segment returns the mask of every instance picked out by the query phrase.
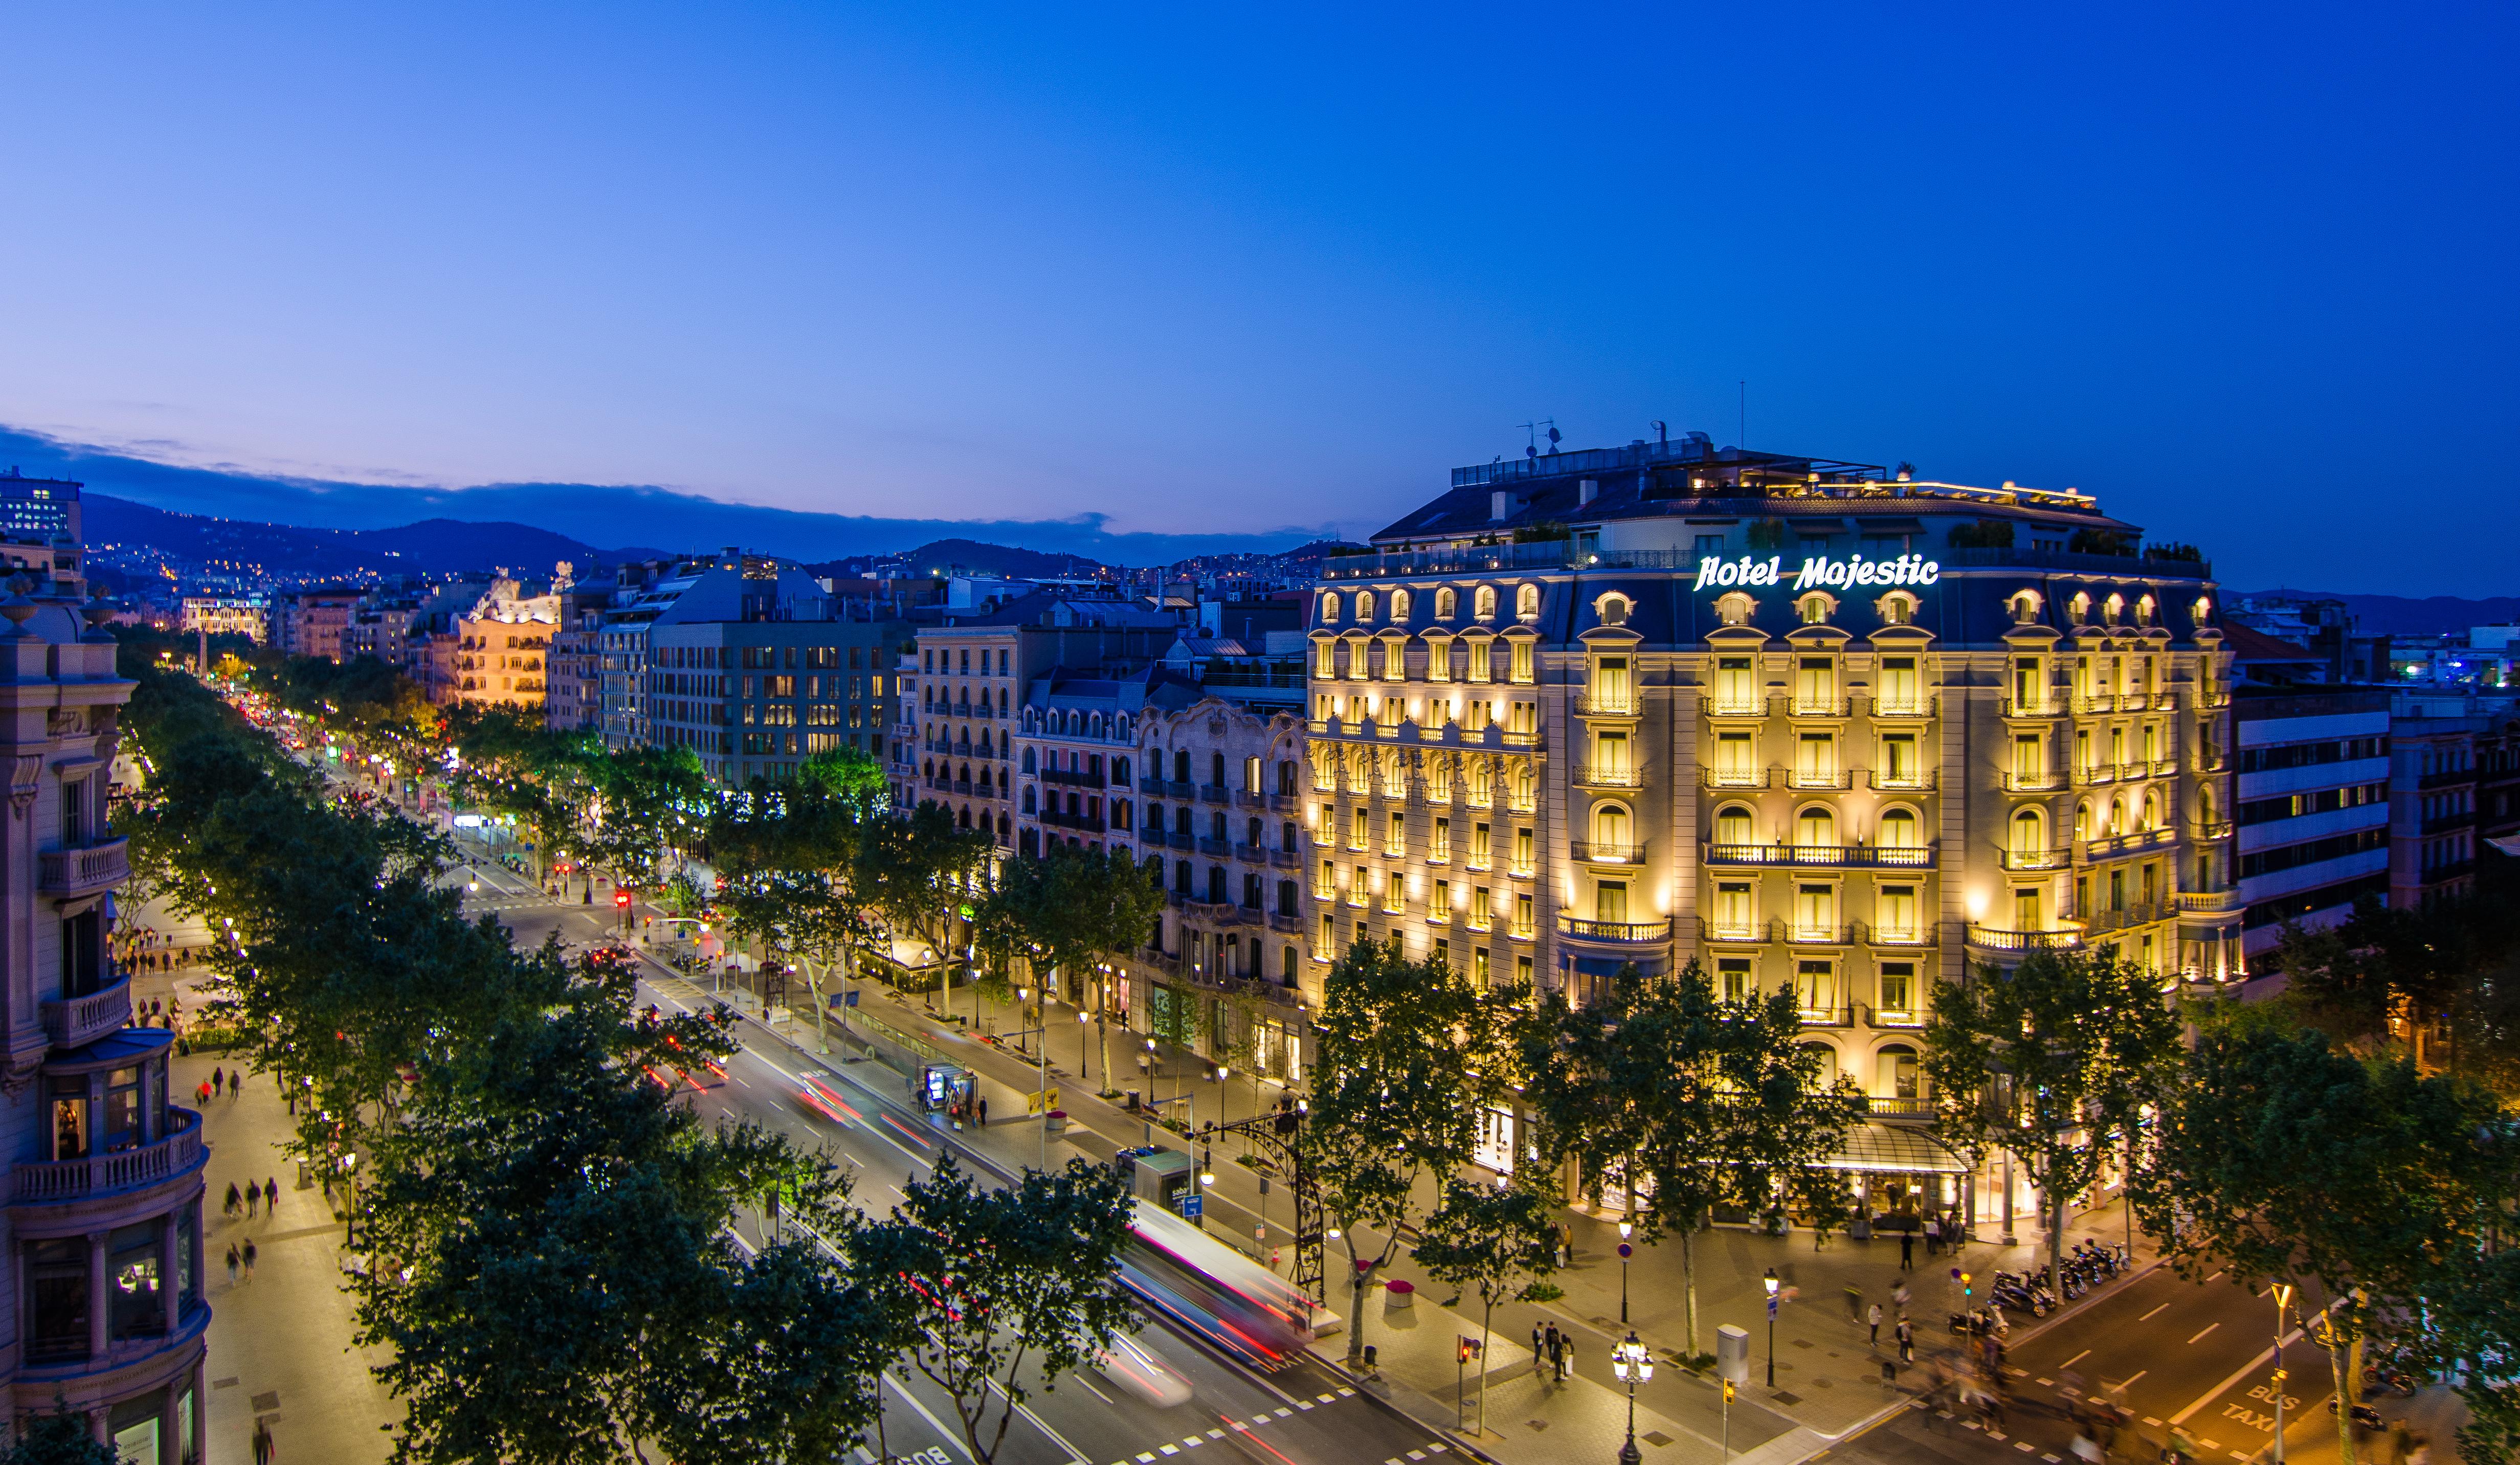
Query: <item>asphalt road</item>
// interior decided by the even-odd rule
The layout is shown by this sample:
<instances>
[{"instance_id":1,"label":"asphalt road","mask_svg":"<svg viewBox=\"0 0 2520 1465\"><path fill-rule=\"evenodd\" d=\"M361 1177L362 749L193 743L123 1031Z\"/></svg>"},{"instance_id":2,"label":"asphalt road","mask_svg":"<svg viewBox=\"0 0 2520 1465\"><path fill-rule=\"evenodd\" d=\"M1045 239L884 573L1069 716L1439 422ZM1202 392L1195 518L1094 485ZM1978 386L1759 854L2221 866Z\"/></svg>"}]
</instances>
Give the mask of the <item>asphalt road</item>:
<instances>
[{"instance_id":1,"label":"asphalt road","mask_svg":"<svg viewBox=\"0 0 2520 1465\"><path fill-rule=\"evenodd\" d=\"M1193 1398L1169 1409L1152 1405L1092 1371L1070 1375L1045 1391L1036 1379L995 1457L1009 1465L1169 1465L1172 1457L1218 1450L1263 1465L1372 1465L1427 1460L1448 1448L1433 1433L1352 1389L1330 1369L1308 1357L1265 1376L1229 1362L1159 1317L1149 1320L1140 1340L1192 1384ZM801 1143L825 1145L857 1168L859 1205L880 1213L901 1197L896 1179L926 1174L947 1138L908 1102L900 1076L878 1063L816 1063L837 1078L855 1115L830 1116L803 1101L797 1057L784 1046L762 1042L730 1057L724 1082L687 1090L699 1113L749 1118ZM468 910L496 911L523 945L537 944L551 931L577 942L603 939L616 928L611 907L549 901L532 882L493 866L479 866ZM976 1465L948 1394L922 1378L905 1386L889 1382L884 1448L891 1456L929 1465ZM670 1010L688 1005L670 990L686 986L652 965L639 999ZM760 1040L747 1022L737 1029L739 1039Z\"/></svg>"}]
</instances>

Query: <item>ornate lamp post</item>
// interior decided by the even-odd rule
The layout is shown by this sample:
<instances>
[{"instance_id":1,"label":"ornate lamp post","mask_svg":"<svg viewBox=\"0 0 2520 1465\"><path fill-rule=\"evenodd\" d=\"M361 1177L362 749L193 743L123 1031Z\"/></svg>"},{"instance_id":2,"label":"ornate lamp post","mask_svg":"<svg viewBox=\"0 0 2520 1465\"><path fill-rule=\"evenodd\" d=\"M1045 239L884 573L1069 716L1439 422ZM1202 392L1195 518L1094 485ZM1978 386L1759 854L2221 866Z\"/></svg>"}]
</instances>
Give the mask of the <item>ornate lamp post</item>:
<instances>
[{"instance_id":1,"label":"ornate lamp post","mask_svg":"<svg viewBox=\"0 0 2520 1465\"><path fill-rule=\"evenodd\" d=\"M1622 1465L1640 1465L1641 1454L1637 1447L1634 1427L1634 1409L1636 1386L1652 1378L1653 1367L1648 1351L1631 1331L1625 1340L1612 1350L1612 1364L1615 1377L1626 1385L1628 1405L1626 1439L1618 1457Z\"/></svg>"}]
</instances>

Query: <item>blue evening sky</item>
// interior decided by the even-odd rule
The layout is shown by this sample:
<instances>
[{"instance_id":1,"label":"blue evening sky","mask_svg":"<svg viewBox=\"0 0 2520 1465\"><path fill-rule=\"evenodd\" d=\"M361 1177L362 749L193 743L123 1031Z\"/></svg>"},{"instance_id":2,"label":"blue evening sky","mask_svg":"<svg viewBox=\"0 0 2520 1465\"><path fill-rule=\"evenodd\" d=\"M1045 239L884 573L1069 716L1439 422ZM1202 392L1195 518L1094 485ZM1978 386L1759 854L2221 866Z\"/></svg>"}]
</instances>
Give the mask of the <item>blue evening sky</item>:
<instances>
[{"instance_id":1,"label":"blue evening sky","mask_svg":"<svg viewBox=\"0 0 2520 1465\"><path fill-rule=\"evenodd\" d=\"M2454 593L2505 592L2515 527L2515 11L2509 5L1372 7L649 5L13 7L7 22L0 423L186 463L394 483L637 482L794 509L955 518L1057 518L1090 510L1142 532L1376 526L1440 489L1451 466L1522 451L1525 421L1552 416L1576 447L1629 440L1658 418L1733 443L1743 379L1751 445L2090 491L2160 535L2202 543L2232 584Z\"/></svg>"}]
</instances>

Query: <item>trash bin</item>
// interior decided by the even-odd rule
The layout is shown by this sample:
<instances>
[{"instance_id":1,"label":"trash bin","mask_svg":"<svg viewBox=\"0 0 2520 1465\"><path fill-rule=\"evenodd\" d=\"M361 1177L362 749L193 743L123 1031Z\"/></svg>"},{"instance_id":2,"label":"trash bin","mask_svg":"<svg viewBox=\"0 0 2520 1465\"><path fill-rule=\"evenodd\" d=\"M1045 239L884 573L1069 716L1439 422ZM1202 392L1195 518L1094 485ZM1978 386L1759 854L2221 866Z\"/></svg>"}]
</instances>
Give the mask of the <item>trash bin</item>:
<instances>
[{"instance_id":1,"label":"trash bin","mask_svg":"<svg viewBox=\"0 0 2520 1465\"><path fill-rule=\"evenodd\" d=\"M1406 1278L1396 1278L1386 1284L1386 1310L1411 1310L1414 1306L1414 1284Z\"/></svg>"},{"instance_id":2,"label":"trash bin","mask_svg":"<svg viewBox=\"0 0 2520 1465\"><path fill-rule=\"evenodd\" d=\"M1140 1090L1135 1088L1126 1089L1126 1109L1130 1112L1136 1112L1141 1108Z\"/></svg>"}]
</instances>

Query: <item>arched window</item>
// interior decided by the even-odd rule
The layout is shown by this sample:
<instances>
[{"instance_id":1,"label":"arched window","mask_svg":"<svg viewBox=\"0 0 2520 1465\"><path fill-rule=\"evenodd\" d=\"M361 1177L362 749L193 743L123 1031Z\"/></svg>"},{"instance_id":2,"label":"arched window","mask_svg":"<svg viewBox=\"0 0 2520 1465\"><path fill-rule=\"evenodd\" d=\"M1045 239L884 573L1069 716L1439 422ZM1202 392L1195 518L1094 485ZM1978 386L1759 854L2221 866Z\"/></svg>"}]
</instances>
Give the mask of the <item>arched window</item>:
<instances>
[{"instance_id":1,"label":"arched window","mask_svg":"<svg viewBox=\"0 0 2520 1465\"><path fill-rule=\"evenodd\" d=\"M2077 841L2090 839L2092 815L2092 806L2086 801L2077 805L2073 822L2073 836Z\"/></svg>"},{"instance_id":2,"label":"arched window","mask_svg":"<svg viewBox=\"0 0 2520 1465\"><path fill-rule=\"evenodd\" d=\"M1211 756L1211 772L1210 786L1223 787L1227 781L1227 763L1223 752L1213 752Z\"/></svg>"},{"instance_id":3,"label":"arched window","mask_svg":"<svg viewBox=\"0 0 2520 1465\"><path fill-rule=\"evenodd\" d=\"M1281 974L1282 983L1288 987L1296 984L1298 972L1298 959L1296 948L1291 945L1283 945L1282 949Z\"/></svg>"},{"instance_id":4,"label":"arched window","mask_svg":"<svg viewBox=\"0 0 2520 1465\"><path fill-rule=\"evenodd\" d=\"M2213 606L2210 598L2200 596L2190 607L2191 619L2197 626L2202 627L2210 622Z\"/></svg>"},{"instance_id":5,"label":"arched window","mask_svg":"<svg viewBox=\"0 0 2520 1465\"><path fill-rule=\"evenodd\" d=\"M1715 822L1716 842L1719 846L1742 847L1750 845L1754 839L1754 825L1751 812L1746 806L1735 804L1726 806L1718 812Z\"/></svg>"},{"instance_id":6,"label":"arched window","mask_svg":"<svg viewBox=\"0 0 2520 1465\"><path fill-rule=\"evenodd\" d=\"M2135 612L2136 623L2139 626L2149 626L2152 622L2155 605L2152 596L2144 595L2138 598L2136 603Z\"/></svg>"},{"instance_id":7,"label":"arched window","mask_svg":"<svg viewBox=\"0 0 2520 1465\"><path fill-rule=\"evenodd\" d=\"M1449 587L1436 591L1434 615L1437 620L1448 621L1454 618L1458 613L1458 593Z\"/></svg>"},{"instance_id":8,"label":"arched window","mask_svg":"<svg viewBox=\"0 0 2520 1465\"><path fill-rule=\"evenodd\" d=\"M1497 591L1492 587L1482 586L1475 589L1473 600L1473 615L1475 619L1485 621L1494 619L1497 613Z\"/></svg>"},{"instance_id":9,"label":"arched window","mask_svg":"<svg viewBox=\"0 0 2520 1465\"><path fill-rule=\"evenodd\" d=\"M1877 823L1877 842L1881 847L1895 849L1921 849L1920 823L1913 812L1904 807L1894 807L1883 812Z\"/></svg>"},{"instance_id":10,"label":"arched window","mask_svg":"<svg viewBox=\"0 0 2520 1465\"><path fill-rule=\"evenodd\" d=\"M1263 827L1262 821L1255 816L1248 819L1246 824L1246 846L1255 849L1262 847L1263 836L1262 831Z\"/></svg>"},{"instance_id":11,"label":"arched window","mask_svg":"<svg viewBox=\"0 0 2520 1465\"><path fill-rule=\"evenodd\" d=\"M1915 1047L1903 1043L1889 1043L1880 1048L1876 1056L1876 1085L1873 1096L1912 1100L1921 1097L1919 1057Z\"/></svg>"},{"instance_id":12,"label":"arched window","mask_svg":"<svg viewBox=\"0 0 2520 1465\"><path fill-rule=\"evenodd\" d=\"M2147 791L2143 797L2141 807L2141 829L2148 831L2156 828L2160 825L2158 796L2154 793Z\"/></svg>"},{"instance_id":13,"label":"arched window","mask_svg":"<svg viewBox=\"0 0 2520 1465\"><path fill-rule=\"evenodd\" d=\"M2070 599L2068 607L2070 620L2077 625L2085 624L2089 619L2092 603L2089 595L2078 590Z\"/></svg>"},{"instance_id":14,"label":"arched window","mask_svg":"<svg viewBox=\"0 0 2520 1465\"><path fill-rule=\"evenodd\" d=\"M1606 803L1596 808L1593 815L1593 841L1597 848L1597 854L1624 852L1631 844L1632 820L1629 810L1622 804Z\"/></svg>"},{"instance_id":15,"label":"arched window","mask_svg":"<svg viewBox=\"0 0 2520 1465\"><path fill-rule=\"evenodd\" d=\"M1102 716L1099 713L1095 713L1089 719L1088 727L1090 735L1098 739L1103 736L1104 730Z\"/></svg>"},{"instance_id":16,"label":"arched window","mask_svg":"<svg viewBox=\"0 0 2520 1465\"><path fill-rule=\"evenodd\" d=\"M1130 761L1126 756L1112 758L1110 767L1111 771L1110 776L1113 785L1125 786L1131 782Z\"/></svg>"},{"instance_id":17,"label":"arched window","mask_svg":"<svg viewBox=\"0 0 2520 1465\"><path fill-rule=\"evenodd\" d=\"M1338 595L1334 592L1326 591L1321 595L1320 607L1320 619L1322 624L1332 625L1338 623L1340 606Z\"/></svg>"},{"instance_id":18,"label":"arched window","mask_svg":"<svg viewBox=\"0 0 2520 1465\"><path fill-rule=\"evenodd\" d=\"M1801 1044L1802 1049L1814 1054L1819 1062L1813 1080L1814 1088L1825 1089L1836 1087L1839 1076L1838 1056L1834 1047L1823 1042L1809 1042ZM1808 1006L1812 999L1808 997L1804 999Z\"/></svg>"},{"instance_id":19,"label":"arched window","mask_svg":"<svg viewBox=\"0 0 2520 1465\"><path fill-rule=\"evenodd\" d=\"M1369 621L1373 617L1374 595L1368 591L1358 591L1353 598L1354 619L1361 624Z\"/></svg>"},{"instance_id":20,"label":"arched window","mask_svg":"<svg viewBox=\"0 0 2520 1465\"><path fill-rule=\"evenodd\" d=\"M1601 597L1597 605L1597 612L1601 623L1610 626L1624 625L1629 617L1632 608L1631 603L1624 596L1613 594Z\"/></svg>"},{"instance_id":21,"label":"arched window","mask_svg":"<svg viewBox=\"0 0 2520 1465\"><path fill-rule=\"evenodd\" d=\"M2112 625L2116 624L2124 609L2124 599L2118 595L2110 594L2102 603L2102 618L2104 624Z\"/></svg>"},{"instance_id":22,"label":"arched window","mask_svg":"<svg viewBox=\"0 0 2520 1465\"><path fill-rule=\"evenodd\" d=\"M1540 614L1541 595L1538 585L1525 584L1517 588L1515 598L1515 612L1518 620L1527 622L1537 620Z\"/></svg>"},{"instance_id":23,"label":"arched window","mask_svg":"<svg viewBox=\"0 0 2520 1465\"><path fill-rule=\"evenodd\" d=\"M2199 788L2198 808L2200 824L2212 825L2215 821L2217 804L2213 789L2209 784Z\"/></svg>"},{"instance_id":24,"label":"arched window","mask_svg":"<svg viewBox=\"0 0 2520 1465\"><path fill-rule=\"evenodd\" d=\"M1390 618L1395 623L1406 622L1410 617L1412 605L1412 597L1410 592L1404 589L1392 591L1390 601Z\"/></svg>"},{"instance_id":25,"label":"arched window","mask_svg":"<svg viewBox=\"0 0 2520 1465\"><path fill-rule=\"evenodd\" d=\"M1800 812L1796 822L1795 843L1799 846L1816 849L1833 847L1838 844L1833 812L1825 806L1811 806Z\"/></svg>"},{"instance_id":26,"label":"arched window","mask_svg":"<svg viewBox=\"0 0 2520 1465\"><path fill-rule=\"evenodd\" d=\"M1879 604L1880 615L1885 624L1904 625L1912 623L1915 607L1914 599L1903 593L1894 593L1883 598Z\"/></svg>"},{"instance_id":27,"label":"arched window","mask_svg":"<svg viewBox=\"0 0 2520 1465\"><path fill-rule=\"evenodd\" d=\"M1812 625L1825 624L1828 619L1830 610L1829 599L1822 595L1814 594L1805 596L1798 603L1798 614L1802 623Z\"/></svg>"},{"instance_id":28,"label":"arched window","mask_svg":"<svg viewBox=\"0 0 2520 1465\"><path fill-rule=\"evenodd\" d=\"M2015 813L2011 821L2011 851L2016 856L2030 856L2044 853L2044 819L2036 809L2024 808Z\"/></svg>"},{"instance_id":29,"label":"arched window","mask_svg":"<svg viewBox=\"0 0 2520 1465\"><path fill-rule=\"evenodd\" d=\"M1036 763L1036 750L1030 747L1023 749L1021 760L1021 772L1028 775L1035 774L1037 770Z\"/></svg>"},{"instance_id":30,"label":"arched window","mask_svg":"<svg viewBox=\"0 0 2520 1465\"><path fill-rule=\"evenodd\" d=\"M2009 604L2013 620L2018 624L2028 624L2037 620L2040 609L2040 598L2034 591L2024 590L2015 594L2010 599Z\"/></svg>"},{"instance_id":31,"label":"arched window","mask_svg":"<svg viewBox=\"0 0 2520 1465\"><path fill-rule=\"evenodd\" d=\"M2125 808L2122 800L2113 797L2109 803L2105 825L2102 832L2104 836L2115 836L2125 831Z\"/></svg>"},{"instance_id":32,"label":"arched window","mask_svg":"<svg viewBox=\"0 0 2520 1465\"><path fill-rule=\"evenodd\" d=\"M1022 791L1021 811L1028 816L1037 813L1036 791L1033 786L1027 784Z\"/></svg>"},{"instance_id":33,"label":"arched window","mask_svg":"<svg viewBox=\"0 0 2520 1465\"><path fill-rule=\"evenodd\" d=\"M1011 831L1011 824L1009 820L1005 815L1000 815L997 820L997 835L999 843L1004 844L1008 841Z\"/></svg>"},{"instance_id":34,"label":"arched window","mask_svg":"<svg viewBox=\"0 0 2520 1465\"><path fill-rule=\"evenodd\" d=\"M1754 601L1745 594L1734 592L1720 597L1715 604L1721 622L1729 627L1746 624L1752 611Z\"/></svg>"}]
</instances>

